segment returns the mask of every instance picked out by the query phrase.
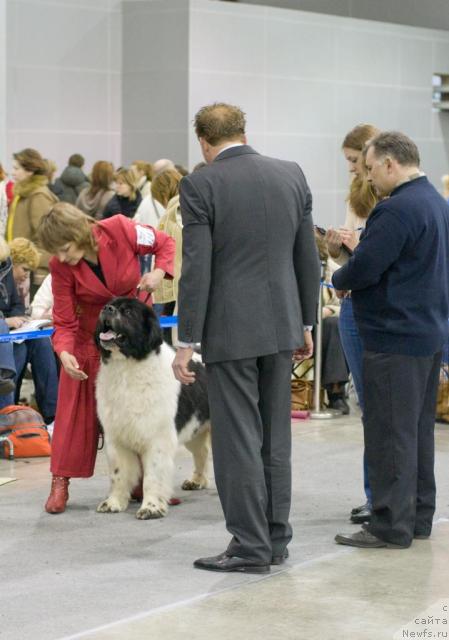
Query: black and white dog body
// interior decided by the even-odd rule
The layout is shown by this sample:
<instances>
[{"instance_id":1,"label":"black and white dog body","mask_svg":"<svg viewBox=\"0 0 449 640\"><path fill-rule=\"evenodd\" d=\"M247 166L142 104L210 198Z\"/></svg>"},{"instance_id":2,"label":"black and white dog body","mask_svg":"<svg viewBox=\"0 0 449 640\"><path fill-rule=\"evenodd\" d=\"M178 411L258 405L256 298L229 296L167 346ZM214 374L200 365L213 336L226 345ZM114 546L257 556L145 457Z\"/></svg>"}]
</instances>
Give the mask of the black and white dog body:
<instances>
[{"instance_id":1,"label":"black and white dog body","mask_svg":"<svg viewBox=\"0 0 449 640\"><path fill-rule=\"evenodd\" d=\"M173 487L174 458L178 444L184 444L192 453L194 460L193 478L184 482L183 489L202 489L208 485L207 470L210 436L210 423L205 368L200 362L191 361L189 367L197 374L193 385L182 385L173 377L172 362L176 352L163 341L158 319L152 309L136 299L116 298L103 308L98 321L95 338L101 354L101 362L96 388L98 416L103 427L111 481L110 496L97 507L98 512L117 512L127 509L131 493L143 476L143 501L136 515L140 520L165 516Z\"/></svg>"}]
</instances>

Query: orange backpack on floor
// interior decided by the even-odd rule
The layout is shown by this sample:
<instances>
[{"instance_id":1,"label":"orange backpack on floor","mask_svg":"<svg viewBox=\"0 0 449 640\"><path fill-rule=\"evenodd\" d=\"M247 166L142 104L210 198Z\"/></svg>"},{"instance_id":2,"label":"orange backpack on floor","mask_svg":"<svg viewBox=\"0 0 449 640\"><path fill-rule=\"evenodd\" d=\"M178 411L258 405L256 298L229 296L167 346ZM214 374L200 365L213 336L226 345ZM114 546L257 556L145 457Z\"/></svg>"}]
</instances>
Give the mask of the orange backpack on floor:
<instances>
[{"instance_id":1,"label":"orange backpack on floor","mask_svg":"<svg viewBox=\"0 0 449 640\"><path fill-rule=\"evenodd\" d=\"M50 456L51 452L50 437L43 419L41 415L31 407L18 405L10 405L0 411L0 457L12 459L33 457Z\"/></svg>"}]
</instances>

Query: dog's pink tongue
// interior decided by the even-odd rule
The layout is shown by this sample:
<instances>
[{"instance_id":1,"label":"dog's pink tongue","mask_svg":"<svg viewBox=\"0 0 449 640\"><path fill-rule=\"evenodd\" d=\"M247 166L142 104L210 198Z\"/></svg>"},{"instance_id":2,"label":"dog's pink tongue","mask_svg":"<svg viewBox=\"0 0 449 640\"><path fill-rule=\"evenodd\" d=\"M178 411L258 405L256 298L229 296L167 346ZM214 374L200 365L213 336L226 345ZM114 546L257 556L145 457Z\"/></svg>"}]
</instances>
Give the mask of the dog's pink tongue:
<instances>
[{"instance_id":1,"label":"dog's pink tongue","mask_svg":"<svg viewBox=\"0 0 449 640\"><path fill-rule=\"evenodd\" d=\"M117 335L116 332L115 332L111 330L106 331L108 332L101 332L99 336L101 341L102 340L105 341L109 341L115 339Z\"/></svg>"}]
</instances>

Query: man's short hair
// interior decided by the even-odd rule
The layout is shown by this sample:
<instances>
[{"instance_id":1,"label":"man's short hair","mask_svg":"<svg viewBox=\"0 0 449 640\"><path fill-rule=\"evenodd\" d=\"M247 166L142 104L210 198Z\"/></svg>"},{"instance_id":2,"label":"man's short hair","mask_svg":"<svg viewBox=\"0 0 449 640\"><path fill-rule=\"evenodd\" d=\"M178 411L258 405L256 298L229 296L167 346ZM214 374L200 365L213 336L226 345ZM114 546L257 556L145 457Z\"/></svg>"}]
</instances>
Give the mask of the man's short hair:
<instances>
[{"instance_id":1,"label":"man's short hair","mask_svg":"<svg viewBox=\"0 0 449 640\"><path fill-rule=\"evenodd\" d=\"M210 145L215 146L227 140L244 140L246 122L244 113L239 107L224 103L214 103L214 104L203 107L198 111L195 117L194 124L197 137L205 139Z\"/></svg>"},{"instance_id":2,"label":"man's short hair","mask_svg":"<svg viewBox=\"0 0 449 640\"><path fill-rule=\"evenodd\" d=\"M377 158L381 158L387 156L391 156L402 166L420 166L420 157L418 149L415 143L407 136L401 132L391 131L381 133L373 138L367 145L367 149L372 147Z\"/></svg>"}]
</instances>

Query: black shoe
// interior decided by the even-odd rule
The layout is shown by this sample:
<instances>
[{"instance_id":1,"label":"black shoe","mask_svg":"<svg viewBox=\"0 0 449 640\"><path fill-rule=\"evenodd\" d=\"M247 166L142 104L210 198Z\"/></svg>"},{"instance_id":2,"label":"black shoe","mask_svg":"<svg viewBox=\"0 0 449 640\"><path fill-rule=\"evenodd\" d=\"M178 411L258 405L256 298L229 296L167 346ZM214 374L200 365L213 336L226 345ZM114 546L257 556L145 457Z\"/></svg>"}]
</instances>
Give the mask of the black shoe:
<instances>
[{"instance_id":1,"label":"black shoe","mask_svg":"<svg viewBox=\"0 0 449 640\"><path fill-rule=\"evenodd\" d=\"M361 510L356 513L351 515L350 521L355 524L362 524L370 521L372 516L372 509L370 505L365 505Z\"/></svg>"},{"instance_id":2,"label":"black shoe","mask_svg":"<svg viewBox=\"0 0 449 640\"><path fill-rule=\"evenodd\" d=\"M195 568L212 571L223 572L241 572L258 574L262 573L266 573L270 571L270 564L261 564L242 558L235 556L229 556L225 551L224 553L211 557L196 559L193 564Z\"/></svg>"},{"instance_id":3,"label":"black shoe","mask_svg":"<svg viewBox=\"0 0 449 640\"><path fill-rule=\"evenodd\" d=\"M286 548L282 555L273 555L271 561L271 565L282 565L289 556L289 552Z\"/></svg>"},{"instance_id":4,"label":"black shoe","mask_svg":"<svg viewBox=\"0 0 449 640\"><path fill-rule=\"evenodd\" d=\"M354 515L358 513L364 509L369 507L370 508L372 507L368 501L364 504L359 506L352 509L351 511L351 515Z\"/></svg>"},{"instance_id":5,"label":"black shoe","mask_svg":"<svg viewBox=\"0 0 449 640\"><path fill-rule=\"evenodd\" d=\"M363 529L354 534L343 535L338 533L335 537L335 541L339 544L362 548L407 548L406 546L389 543L378 538L365 529Z\"/></svg>"},{"instance_id":6,"label":"black shoe","mask_svg":"<svg viewBox=\"0 0 449 640\"><path fill-rule=\"evenodd\" d=\"M346 400L343 396L340 396L335 398L329 399L328 408L340 411L344 415L348 415L350 412L350 408Z\"/></svg>"}]
</instances>

